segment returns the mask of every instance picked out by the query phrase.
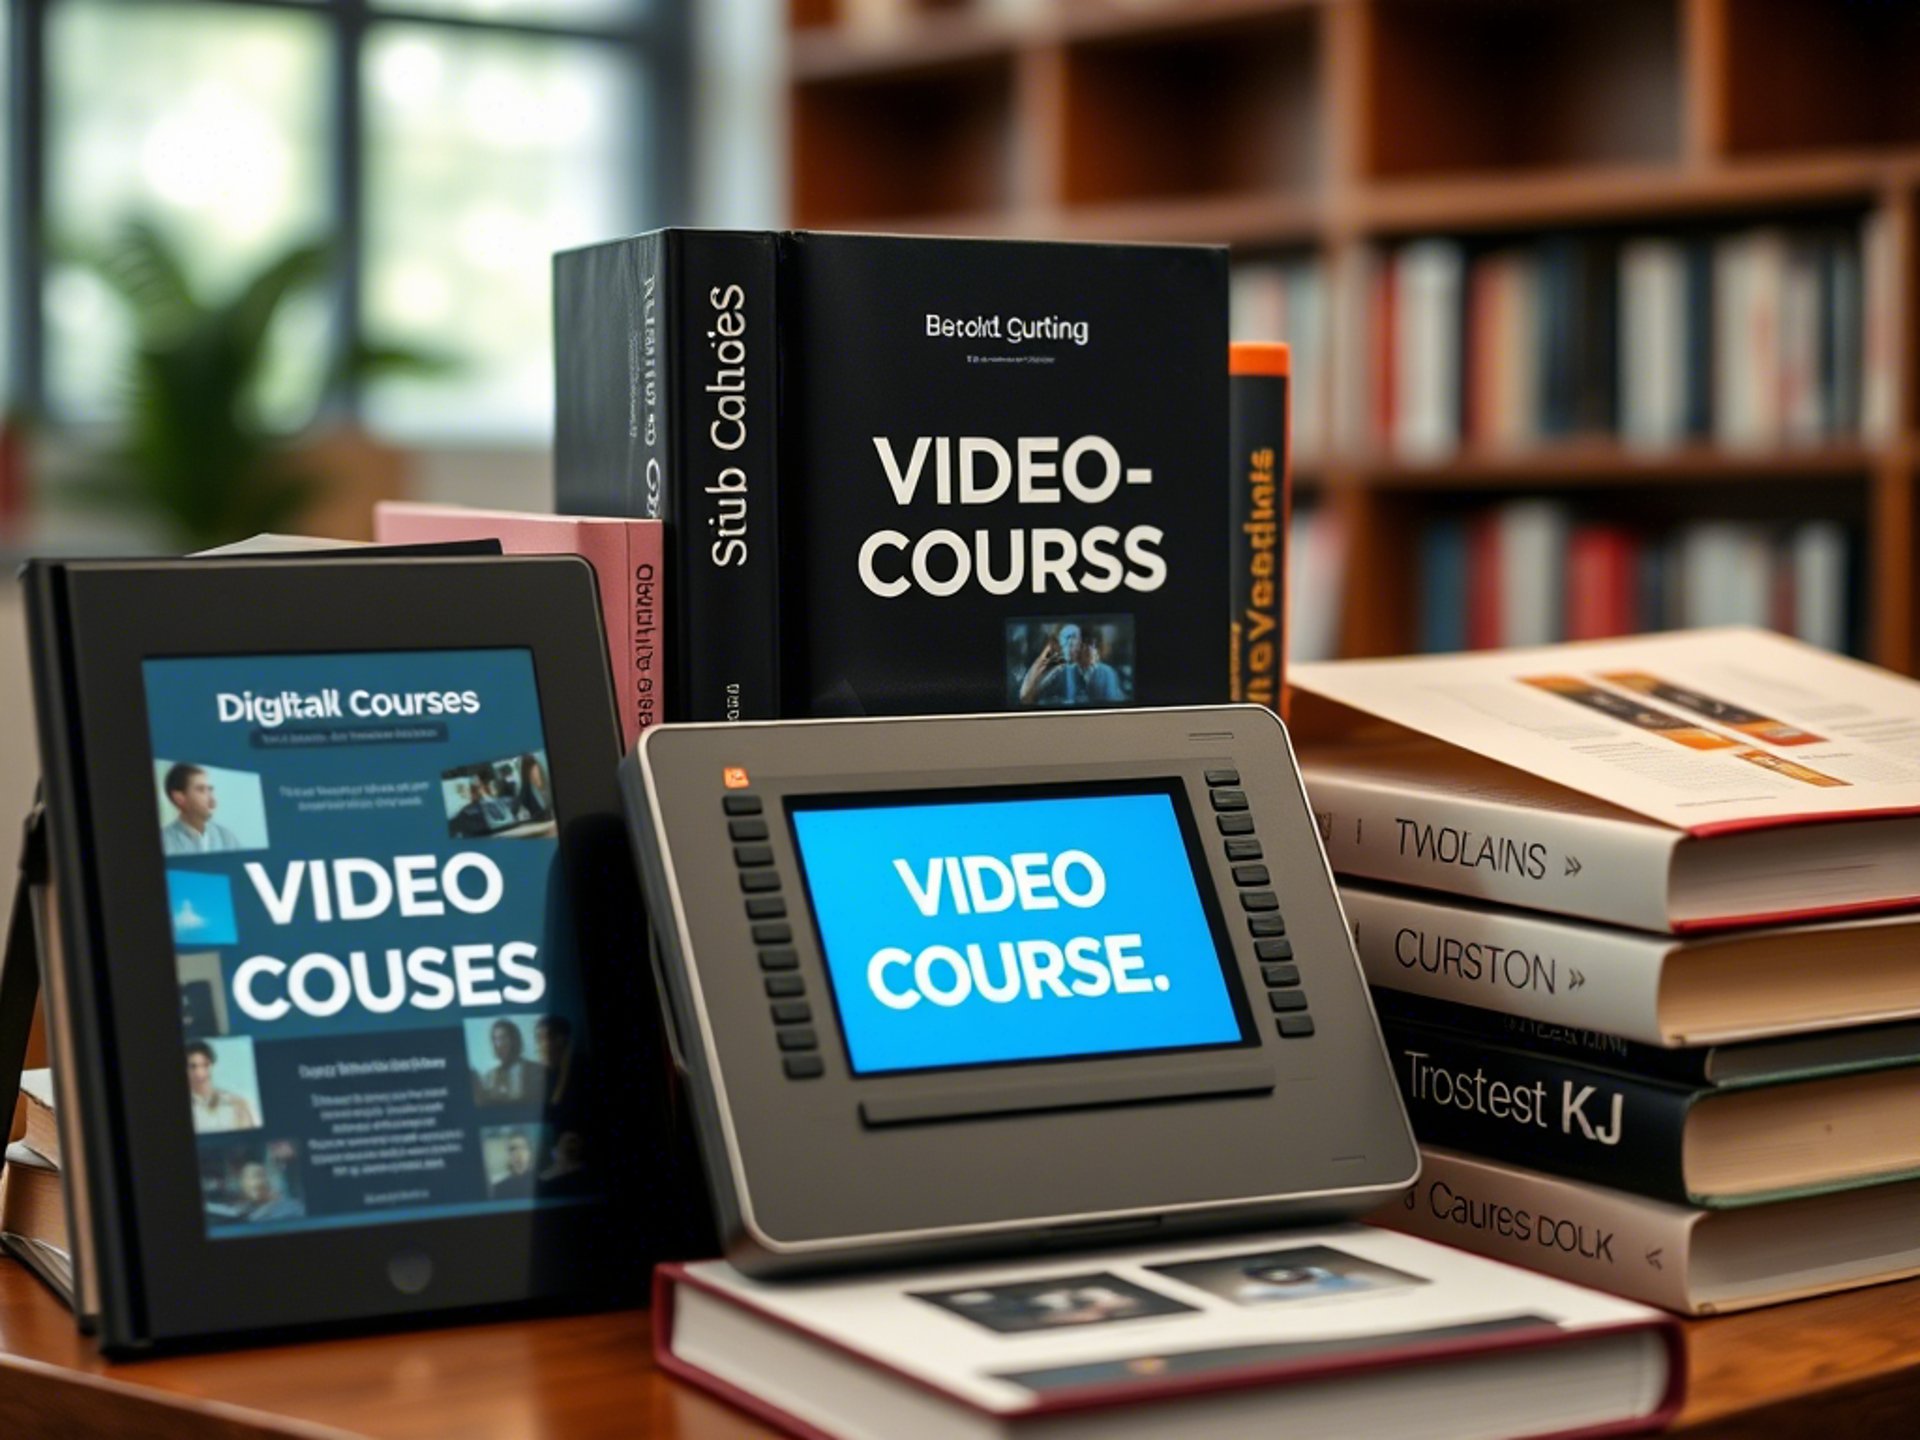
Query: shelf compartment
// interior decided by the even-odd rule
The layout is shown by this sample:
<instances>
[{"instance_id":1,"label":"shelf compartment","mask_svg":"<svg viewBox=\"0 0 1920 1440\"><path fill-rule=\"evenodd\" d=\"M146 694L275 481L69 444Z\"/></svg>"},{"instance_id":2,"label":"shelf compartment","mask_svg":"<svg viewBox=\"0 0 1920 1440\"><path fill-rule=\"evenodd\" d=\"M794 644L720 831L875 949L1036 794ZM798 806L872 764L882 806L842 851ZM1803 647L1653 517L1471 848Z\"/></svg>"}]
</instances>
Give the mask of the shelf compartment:
<instances>
[{"instance_id":1,"label":"shelf compartment","mask_svg":"<svg viewBox=\"0 0 1920 1440\"><path fill-rule=\"evenodd\" d=\"M1077 39L1067 44L1061 196L1068 207L1118 205L1140 201L1309 195L1318 188L1321 173L1320 12L1290 6L1248 13L1247 7L1201 7L1195 20L1156 31L1124 29Z\"/></svg>"},{"instance_id":2,"label":"shelf compartment","mask_svg":"<svg viewBox=\"0 0 1920 1440\"><path fill-rule=\"evenodd\" d=\"M1748 155L1849 147L1911 146L1920 142L1920 7L1883 0L1738 0L1725 6L1724 144L1729 155Z\"/></svg>"},{"instance_id":3,"label":"shelf compartment","mask_svg":"<svg viewBox=\"0 0 1920 1440\"><path fill-rule=\"evenodd\" d=\"M1676 163L1681 153L1681 0L1611 0L1607 3L1543 4L1526 0L1381 0L1371 7L1363 53L1365 106L1359 160L1366 178L1380 179L1563 166Z\"/></svg>"},{"instance_id":4,"label":"shelf compartment","mask_svg":"<svg viewBox=\"0 0 1920 1440\"><path fill-rule=\"evenodd\" d=\"M829 227L911 217L997 212L1011 207L1014 194L1013 110L1017 99L1012 57L991 55L874 76L809 80L794 85L792 112L792 200L795 223L803 227Z\"/></svg>"}]
</instances>

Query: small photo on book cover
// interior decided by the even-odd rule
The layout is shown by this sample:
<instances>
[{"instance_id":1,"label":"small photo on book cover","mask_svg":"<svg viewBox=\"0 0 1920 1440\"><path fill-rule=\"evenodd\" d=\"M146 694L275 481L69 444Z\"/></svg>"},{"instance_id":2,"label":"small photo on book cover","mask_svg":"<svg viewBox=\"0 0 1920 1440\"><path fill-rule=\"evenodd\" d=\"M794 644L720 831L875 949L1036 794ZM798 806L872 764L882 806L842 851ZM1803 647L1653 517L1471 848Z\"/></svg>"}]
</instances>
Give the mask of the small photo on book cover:
<instances>
[{"instance_id":1,"label":"small photo on book cover","mask_svg":"<svg viewBox=\"0 0 1920 1440\"><path fill-rule=\"evenodd\" d=\"M1132 704L1135 690L1135 632L1133 616L1124 614L1023 618L1006 621L1007 704L1019 708L1054 708Z\"/></svg>"},{"instance_id":2,"label":"small photo on book cover","mask_svg":"<svg viewBox=\"0 0 1920 1440\"><path fill-rule=\"evenodd\" d=\"M1101 1272L941 1292L915 1292L914 1296L999 1334L1014 1334L1084 1327L1115 1322L1194 1312L1196 1308L1110 1273Z\"/></svg>"},{"instance_id":3,"label":"small photo on book cover","mask_svg":"<svg viewBox=\"0 0 1920 1440\"><path fill-rule=\"evenodd\" d=\"M245 1036L217 1038L194 1038L185 1043L185 1068L194 1128L197 1135L257 1129L267 1122L261 1098L253 1040Z\"/></svg>"},{"instance_id":4,"label":"small photo on book cover","mask_svg":"<svg viewBox=\"0 0 1920 1440\"><path fill-rule=\"evenodd\" d=\"M294 1140L235 1135L206 1138L200 1142L200 1176L203 1201L210 1235L232 1234L251 1226L304 1218L307 1212L299 1146Z\"/></svg>"},{"instance_id":5,"label":"small photo on book cover","mask_svg":"<svg viewBox=\"0 0 1920 1440\"><path fill-rule=\"evenodd\" d=\"M152 762L163 850L168 857L266 849L270 843L260 774L162 757Z\"/></svg>"},{"instance_id":6,"label":"small photo on book cover","mask_svg":"<svg viewBox=\"0 0 1920 1440\"><path fill-rule=\"evenodd\" d=\"M1377 1264L1328 1246L1301 1246L1152 1267L1156 1273L1246 1307L1409 1288L1429 1283L1425 1278Z\"/></svg>"},{"instance_id":7,"label":"small photo on book cover","mask_svg":"<svg viewBox=\"0 0 1920 1440\"><path fill-rule=\"evenodd\" d=\"M467 764L442 772L440 778L449 836L456 839L545 837L556 834L553 803L544 750Z\"/></svg>"}]
</instances>

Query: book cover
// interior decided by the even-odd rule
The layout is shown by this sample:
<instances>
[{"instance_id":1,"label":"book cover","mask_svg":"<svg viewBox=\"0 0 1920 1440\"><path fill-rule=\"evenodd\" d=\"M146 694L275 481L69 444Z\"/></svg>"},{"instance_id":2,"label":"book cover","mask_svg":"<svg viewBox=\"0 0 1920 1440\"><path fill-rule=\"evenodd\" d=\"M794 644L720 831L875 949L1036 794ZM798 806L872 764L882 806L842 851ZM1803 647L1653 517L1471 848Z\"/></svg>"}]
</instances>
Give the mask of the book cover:
<instances>
[{"instance_id":1,"label":"book cover","mask_svg":"<svg viewBox=\"0 0 1920 1440\"><path fill-rule=\"evenodd\" d=\"M1232 451L1232 585L1230 699L1280 709L1283 703L1287 616L1286 538L1290 519L1290 432L1291 354L1286 344L1235 342L1231 345L1230 432Z\"/></svg>"},{"instance_id":2,"label":"book cover","mask_svg":"<svg viewBox=\"0 0 1920 1440\"><path fill-rule=\"evenodd\" d=\"M1277 1423L1290 1434L1396 1434L1422 1403L1474 1384L1472 1434L1599 1434L1656 1423L1676 1405L1684 1380L1675 1327L1645 1310L1531 1273L1378 1227L1348 1226L990 1263L931 1272L781 1284L750 1281L721 1262L664 1266L656 1273L655 1352L659 1367L792 1434L1001 1436L1058 1429L1115 1436L1264 1433ZM1466 1434L1425 1422L1421 1434Z\"/></svg>"},{"instance_id":3,"label":"book cover","mask_svg":"<svg viewBox=\"0 0 1920 1440\"><path fill-rule=\"evenodd\" d=\"M1920 1272L1920 1245L1910 1221L1920 1203L1920 1181L1790 1200L1734 1211L1708 1211L1660 1201L1433 1146L1425 1146L1420 1180L1407 1197L1372 1214L1370 1222L1686 1315L1718 1314L1881 1282Z\"/></svg>"},{"instance_id":4,"label":"book cover","mask_svg":"<svg viewBox=\"0 0 1920 1440\"><path fill-rule=\"evenodd\" d=\"M667 529L666 614L674 630L666 651L673 664L666 718L689 721L776 718L780 712L779 490L776 403L775 237L765 233L667 230L557 254L554 261L556 410L555 509L566 514L662 520Z\"/></svg>"},{"instance_id":5,"label":"book cover","mask_svg":"<svg viewBox=\"0 0 1920 1440\"><path fill-rule=\"evenodd\" d=\"M1581 1064L1435 1027L1388 1020L1382 1030L1409 1115L1419 1140L1684 1205L1729 1208L1916 1177L1920 1152L1905 1129L1915 1108L1912 1071L1884 1070L1732 1089L1678 1085Z\"/></svg>"},{"instance_id":6,"label":"book cover","mask_svg":"<svg viewBox=\"0 0 1920 1440\"><path fill-rule=\"evenodd\" d=\"M576 512L651 503L651 492L598 457L660 474L670 538L669 605L689 694L685 718L964 712L1042 706L1189 703L1228 694L1226 253L1216 248L671 230L556 258L561 384L593 387L596 403L563 396L556 459L559 507ZM637 430L633 442L588 443L577 430ZM596 367L570 355L582 345L601 357ZM648 294L663 308L648 332Z\"/></svg>"},{"instance_id":7,"label":"book cover","mask_svg":"<svg viewBox=\"0 0 1920 1440\"><path fill-rule=\"evenodd\" d=\"M667 691L662 639L664 630L664 534L660 521L543 515L443 505L382 501L375 508L375 536L381 543L423 543L484 537L499 540L503 554L579 554L593 566L607 635L623 743L630 749L644 730L664 718Z\"/></svg>"}]
</instances>

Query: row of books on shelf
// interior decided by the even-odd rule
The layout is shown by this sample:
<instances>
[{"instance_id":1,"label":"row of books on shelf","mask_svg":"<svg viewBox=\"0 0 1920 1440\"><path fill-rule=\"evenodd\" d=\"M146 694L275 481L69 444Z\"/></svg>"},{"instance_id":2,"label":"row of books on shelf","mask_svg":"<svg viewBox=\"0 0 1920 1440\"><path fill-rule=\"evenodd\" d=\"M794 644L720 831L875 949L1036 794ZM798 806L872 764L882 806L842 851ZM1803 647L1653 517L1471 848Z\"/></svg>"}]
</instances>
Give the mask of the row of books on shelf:
<instances>
[{"instance_id":1,"label":"row of books on shelf","mask_svg":"<svg viewBox=\"0 0 1920 1440\"><path fill-rule=\"evenodd\" d=\"M1845 524L1812 519L1783 526L1735 520L1693 520L1661 533L1615 522L1581 521L1567 504L1544 500L1515 500L1470 515L1435 518L1422 535L1420 557L1420 649L1431 653L1609 637L1658 630L1740 624L1769 627L1835 651L1857 650L1860 621L1857 544Z\"/></svg>"},{"instance_id":2,"label":"row of books on shelf","mask_svg":"<svg viewBox=\"0 0 1920 1440\"><path fill-rule=\"evenodd\" d=\"M1860 653L1866 643L1863 539L1855 528L1830 518L1783 523L1718 519L1687 521L1663 529L1581 517L1574 505L1530 497L1427 519L1417 541L1416 644L1423 653L1444 653L1730 624L1763 626L1842 653ZM1338 657L1342 604L1350 553L1348 525L1337 508L1321 505L1298 509L1289 538L1289 657L1303 662Z\"/></svg>"},{"instance_id":3,"label":"row of books on shelf","mask_svg":"<svg viewBox=\"0 0 1920 1440\"><path fill-rule=\"evenodd\" d=\"M1307 666L1293 674L1303 770L1425 1163L1415 1191L1373 1220L1683 1313L1712 1313L1914 1273L1920 1259L1912 1218L1920 1204L1920 877L1902 856L1920 835L1920 821L1871 818L1883 797L1920 773L1890 737L1912 712L1913 683L1815 654L1781 638L1730 630L1543 651ZM1384 743L1352 739L1355 712L1371 718ZM1826 824L1773 829L1819 807ZM1851 849L1845 887L1825 868Z\"/></svg>"},{"instance_id":4,"label":"row of books on shelf","mask_svg":"<svg viewBox=\"0 0 1920 1440\"><path fill-rule=\"evenodd\" d=\"M1422 462L1441 460L1463 449L1512 450L1601 435L1644 450L1706 442L1739 451L1883 439L1893 426L1892 325L1885 221L1875 215L1859 222L1621 238L1606 232L1485 245L1432 236L1365 252L1334 274L1315 256L1238 264L1233 279L1235 335L1284 338L1293 345L1297 375L1297 454L1310 460L1334 448ZM1331 395L1310 381L1332 376Z\"/></svg>"}]
</instances>

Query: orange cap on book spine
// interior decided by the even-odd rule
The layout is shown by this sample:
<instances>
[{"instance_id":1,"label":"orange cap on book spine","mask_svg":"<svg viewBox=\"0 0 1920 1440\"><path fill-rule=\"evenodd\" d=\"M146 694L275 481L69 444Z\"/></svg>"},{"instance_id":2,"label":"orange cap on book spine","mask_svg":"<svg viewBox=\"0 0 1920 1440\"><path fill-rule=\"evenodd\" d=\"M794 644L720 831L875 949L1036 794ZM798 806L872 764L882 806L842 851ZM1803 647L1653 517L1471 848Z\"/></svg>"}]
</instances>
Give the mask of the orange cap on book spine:
<instances>
[{"instance_id":1,"label":"orange cap on book spine","mask_svg":"<svg viewBox=\"0 0 1920 1440\"><path fill-rule=\"evenodd\" d=\"M1235 375L1290 376L1290 346L1283 342L1233 341L1229 347L1229 374Z\"/></svg>"}]
</instances>

